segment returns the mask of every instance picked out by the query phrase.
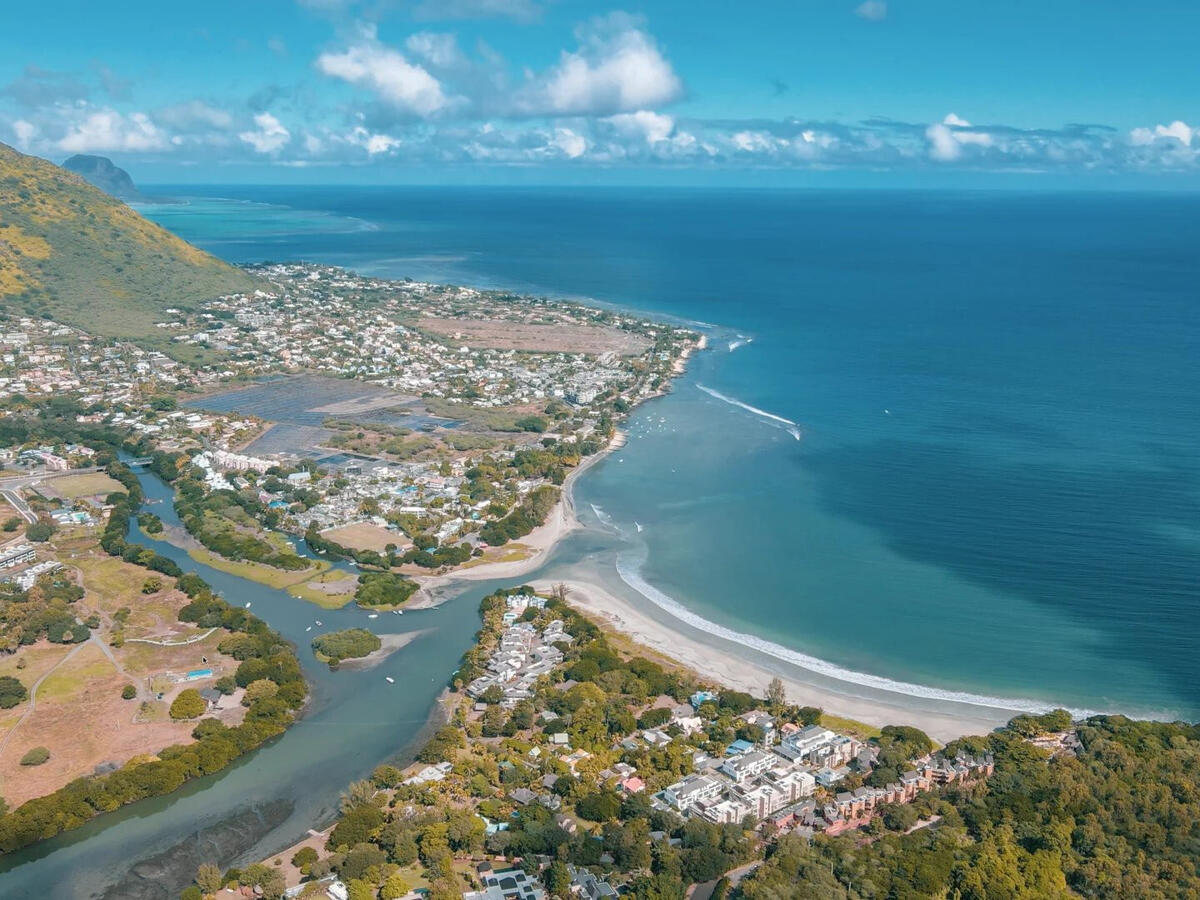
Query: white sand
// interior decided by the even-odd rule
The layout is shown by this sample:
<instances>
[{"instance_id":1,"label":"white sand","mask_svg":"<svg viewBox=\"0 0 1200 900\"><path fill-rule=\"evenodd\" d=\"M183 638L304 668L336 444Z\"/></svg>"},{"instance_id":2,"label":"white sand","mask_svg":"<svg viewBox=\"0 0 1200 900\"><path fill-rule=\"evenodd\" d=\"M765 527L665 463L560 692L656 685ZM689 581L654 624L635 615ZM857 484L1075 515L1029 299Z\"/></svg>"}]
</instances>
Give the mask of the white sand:
<instances>
[{"instance_id":1,"label":"white sand","mask_svg":"<svg viewBox=\"0 0 1200 900\"><path fill-rule=\"evenodd\" d=\"M591 583L567 582L569 603L598 621L627 635L636 642L654 650L697 672L702 678L763 697L770 680L778 674L783 680L789 702L818 707L831 714L846 717L872 725L903 724L916 726L943 743L966 734L984 734L1003 724L1013 713L977 707L977 713L937 712L910 707L898 693L894 702L836 694L773 671L732 651L710 645L663 624L640 611L632 604ZM549 582L533 582L537 590L548 592L553 585Z\"/></svg>"}]
</instances>

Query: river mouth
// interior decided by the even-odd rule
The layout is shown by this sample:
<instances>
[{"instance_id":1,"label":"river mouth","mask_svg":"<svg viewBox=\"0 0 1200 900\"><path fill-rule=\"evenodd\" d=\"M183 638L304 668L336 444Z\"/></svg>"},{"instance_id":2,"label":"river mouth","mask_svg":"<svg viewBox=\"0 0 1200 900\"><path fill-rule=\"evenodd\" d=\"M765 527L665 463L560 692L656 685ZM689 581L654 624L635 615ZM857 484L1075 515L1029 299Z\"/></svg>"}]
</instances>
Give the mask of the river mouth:
<instances>
[{"instance_id":1,"label":"river mouth","mask_svg":"<svg viewBox=\"0 0 1200 900\"><path fill-rule=\"evenodd\" d=\"M128 537L176 561L186 571L195 571L231 604L245 605L293 644L310 686L310 699L300 719L286 732L217 773L191 782L172 794L143 801L98 817L80 828L0 858L0 894L7 900L104 900L175 898L191 882L198 862L214 862L222 869L257 861L285 849L311 829L324 827L335 819L340 794L351 781L365 777L380 763L410 760L438 719L438 702L479 625L478 601L492 589L487 583L465 585L437 608L368 619L369 612L353 606L326 610L278 590L196 563L180 548L141 532L134 518ZM309 646L314 633L352 627L370 629L396 649L370 667L332 670L315 659ZM183 529L173 509L171 488L151 473L138 473L146 498L171 532Z\"/></svg>"}]
</instances>

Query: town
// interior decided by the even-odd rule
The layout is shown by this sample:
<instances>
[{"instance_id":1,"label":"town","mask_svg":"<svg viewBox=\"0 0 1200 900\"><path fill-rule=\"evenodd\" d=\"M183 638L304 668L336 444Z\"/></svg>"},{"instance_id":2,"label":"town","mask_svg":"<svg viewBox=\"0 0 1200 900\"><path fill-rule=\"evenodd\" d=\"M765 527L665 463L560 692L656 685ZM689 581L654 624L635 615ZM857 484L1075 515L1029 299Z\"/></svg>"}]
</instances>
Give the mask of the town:
<instances>
[{"instance_id":1,"label":"town","mask_svg":"<svg viewBox=\"0 0 1200 900\"><path fill-rule=\"evenodd\" d=\"M495 593L482 601L483 626L442 705L447 720L406 770L380 765L370 780L350 785L337 823L269 861L221 874L219 899L254 889L267 896L330 898L427 896L439 900L542 900L548 896L598 899L646 892L649 879L677 878L709 891L727 870L752 871L768 847L787 840L937 828L947 791L967 796L994 775L993 754L959 747L941 751L917 729L895 726L872 732L824 726L820 710L792 707L774 682L761 699L703 681L692 673L644 656L636 645L616 649L596 625L570 607L560 586L547 596L525 587Z\"/></svg>"}]
</instances>

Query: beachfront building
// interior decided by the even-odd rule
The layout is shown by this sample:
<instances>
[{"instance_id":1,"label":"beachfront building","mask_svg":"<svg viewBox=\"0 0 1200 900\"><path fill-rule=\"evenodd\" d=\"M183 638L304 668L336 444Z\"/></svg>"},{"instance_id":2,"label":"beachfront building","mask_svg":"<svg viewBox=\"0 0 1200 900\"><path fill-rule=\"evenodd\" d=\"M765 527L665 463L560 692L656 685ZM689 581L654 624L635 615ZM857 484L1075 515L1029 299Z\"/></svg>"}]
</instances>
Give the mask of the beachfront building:
<instances>
[{"instance_id":1,"label":"beachfront building","mask_svg":"<svg viewBox=\"0 0 1200 900\"><path fill-rule=\"evenodd\" d=\"M709 776L693 775L671 785L662 791L663 799L678 811L685 812L698 805L715 801L722 796L727 786L723 781Z\"/></svg>"}]
</instances>

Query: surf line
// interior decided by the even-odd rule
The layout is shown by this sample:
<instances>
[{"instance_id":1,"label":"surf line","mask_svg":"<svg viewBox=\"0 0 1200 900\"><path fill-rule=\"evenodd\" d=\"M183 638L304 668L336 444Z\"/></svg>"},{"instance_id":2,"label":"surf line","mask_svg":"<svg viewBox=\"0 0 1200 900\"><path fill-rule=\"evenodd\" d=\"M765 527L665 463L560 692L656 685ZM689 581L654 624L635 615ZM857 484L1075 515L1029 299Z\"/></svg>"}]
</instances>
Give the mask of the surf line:
<instances>
[{"instance_id":1,"label":"surf line","mask_svg":"<svg viewBox=\"0 0 1200 900\"><path fill-rule=\"evenodd\" d=\"M696 387L705 393L723 402L740 408L760 417L782 425L796 440L801 440L802 433L798 423L786 418L755 407L701 384L697 383Z\"/></svg>"},{"instance_id":2,"label":"surf line","mask_svg":"<svg viewBox=\"0 0 1200 900\"><path fill-rule=\"evenodd\" d=\"M849 669L753 635L723 626L697 614L647 581L641 573L641 559L634 555L619 554L615 566L620 579L630 588L667 614L699 631L748 648L835 681L888 693L935 701L959 703L975 707L1041 714L1056 709L1059 705L1029 699L984 695L911 683ZM1100 713L1096 710L1067 707L1074 718L1085 718ZM852 696L859 696L852 691L846 691Z\"/></svg>"}]
</instances>

